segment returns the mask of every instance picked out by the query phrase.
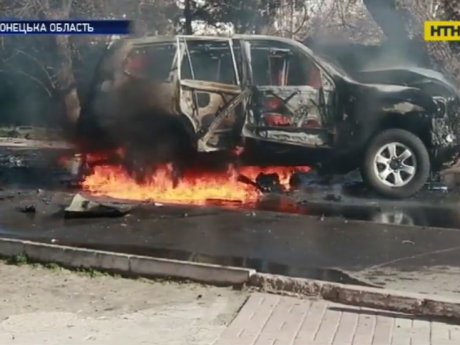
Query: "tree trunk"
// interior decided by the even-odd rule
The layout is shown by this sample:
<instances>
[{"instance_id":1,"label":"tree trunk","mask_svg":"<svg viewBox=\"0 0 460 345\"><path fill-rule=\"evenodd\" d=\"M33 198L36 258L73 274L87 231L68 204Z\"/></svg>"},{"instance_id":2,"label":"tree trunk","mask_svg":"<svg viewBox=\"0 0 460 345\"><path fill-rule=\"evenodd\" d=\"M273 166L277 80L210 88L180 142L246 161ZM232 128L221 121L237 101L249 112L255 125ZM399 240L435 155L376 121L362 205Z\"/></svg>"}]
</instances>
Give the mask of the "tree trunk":
<instances>
[{"instance_id":1,"label":"tree trunk","mask_svg":"<svg viewBox=\"0 0 460 345\"><path fill-rule=\"evenodd\" d=\"M68 36L57 36L56 39L57 53L59 57L60 65L57 72L58 92L63 98L67 121L71 125L75 125L77 122L80 115L81 106L74 74L71 52L71 47Z\"/></svg>"},{"instance_id":2,"label":"tree trunk","mask_svg":"<svg viewBox=\"0 0 460 345\"><path fill-rule=\"evenodd\" d=\"M430 20L434 20L433 15L423 2L416 0L364 0L365 5L390 42L401 42L404 40L415 39L423 42L424 22ZM452 78L455 83L460 87L460 58L455 53L449 43L445 42L425 42L425 48L434 66ZM439 0L439 13L442 18L435 18L439 20L459 20L460 6L456 1L450 0Z\"/></svg>"},{"instance_id":3,"label":"tree trunk","mask_svg":"<svg viewBox=\"0 0 460 345\"><path fill-rule=\"evenodd\" d=\"M57 93L62 99L65 111L65 119L66 124L71 130L73 133L80 115L81 107L80 99L78 93L76 81L73 68L72 54L69 36L65 35L60 35L55 37L57 59L60 63L57 69L56 77L57 81ZM72 0L62 0L62 2L57 8L53 8L48 1L44 1L45 5L44 8L46 17L50 19L61 20L69 19L72 6Z\"/></svg>"},{"instance_id":4,"label":"tree trunk","mask_svg":"<svg viewBox=\"0 0 460 345\"><path fill-rule=\"evenodd\" d=\"M191 1L193 0L185 0L184 7L185 30L185 32L186 35L193 35L192 22L193 17L192 19Z\"/></svg>"}]
</instances>

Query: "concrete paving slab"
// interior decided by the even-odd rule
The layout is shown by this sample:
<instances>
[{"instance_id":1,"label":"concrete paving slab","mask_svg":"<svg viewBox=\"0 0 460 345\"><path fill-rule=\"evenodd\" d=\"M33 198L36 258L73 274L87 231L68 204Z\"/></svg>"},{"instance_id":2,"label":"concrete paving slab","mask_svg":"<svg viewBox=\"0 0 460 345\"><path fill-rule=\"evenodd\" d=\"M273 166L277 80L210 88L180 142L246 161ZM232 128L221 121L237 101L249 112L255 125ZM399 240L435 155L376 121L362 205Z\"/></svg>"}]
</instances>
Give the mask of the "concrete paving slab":
<instances>
[{"instance_id":1,"label":"concrete paving slab","mask_svg":"<svg viewBox=\"0 0 460 345\"><path fill-rule=\"evenodd\" d=\"M460 325L446 323L439 320L417 318L404 314L383 312L379 310L352 307L320 300L304 299L283 296L283 297L261 293L252 294L237 316L213 345L228 345L232 344L245 345L389 345L456 345L460 343Z\"/></svg>"}]
</instances>

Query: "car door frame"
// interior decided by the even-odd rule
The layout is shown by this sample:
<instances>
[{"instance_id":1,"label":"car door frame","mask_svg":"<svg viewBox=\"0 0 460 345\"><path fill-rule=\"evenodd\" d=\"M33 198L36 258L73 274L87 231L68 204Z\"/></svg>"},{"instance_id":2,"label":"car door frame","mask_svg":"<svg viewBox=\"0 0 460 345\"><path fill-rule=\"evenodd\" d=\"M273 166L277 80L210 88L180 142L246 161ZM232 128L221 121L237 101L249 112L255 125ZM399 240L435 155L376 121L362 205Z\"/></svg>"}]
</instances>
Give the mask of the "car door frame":
<instances>
[{"instance_id":1,"label":"car door frame","mask_svg":"<svg viewBox=\"0 0 460 345\"><path fill-rule=\"evenodd\" d=\"M215 137L219 138L229 134L235 128L230 128L220 131L219 128L226 119L233 114L237 118L234 120L243 119L245 112L245 101L248 96L248 91L242 88L242 77L239 72L233 44L233 39L226 37L177 35L176 40L178 55L178 67L179 109L192 123L196 134L197 148L198 152L209 152L230 149L233 147L222 146L222 147L209 145L210 137ZM216 42L227 42L230 50L235 80L235 84L231 84L202 80L196 80L193 75L193 67L187 43L191 41ZM197 91L205 92L218 93L224 102L217 112L212 122L207 126L200 125L199 119L200 115L198 106ZM189 59L189 63L193 79L183 79L182 63L184 58ZM192 103L192 114L188 109L184 109L184 96L186 88L192 92L192 99L187 101ZM225 101L223 94L231 97L230 101ZM236 108L241 105L240 109Z\"/></svg>"},{"instance_id":2,"label":"car door frame","mask_svg":"<svg viewBox=\"0 0 460 345\"><path fill-rule=\"evenodd\" d=\"M333 144L335 110L335 100L337 88L332 77L310 53L305 48L302 44L292 40L265 36L252 37L248 35L243 35L238 38L248 46L244 57L247 61L248 68L252 85L253 95L260 89L266 89L270 88L274 89L291 88L296 88L293 86L271 86L255 85L252 66L251 42L272 42L276 44L282 43L290 47L291 49L300 53L306 57L320 70L322 82L327 81L327 90L323 86L319 91L320 97L324 98L324 104L321 104L322 107L327 108L327 104L325 92L327 91L328 95L328 101L333 103L333 109L323 109L331 114L322 115L325 125L321 128L303 128L299 129L285 128L277 131L284 132L287 137L292 133L299 132L312 139L302 141L296 141L273 139L254 134L254 129L261 130L270 130L270 127L255 126L259 128L254 128L254 125L249 123L251 107L255 107L253 102L248 107L242 131L242 136L246 138L256 139L257 140L289 145L301 146L309 148L313 147L330 148ZM317 138L322 143L319 144Z\"/></svg>"}]
</instances>

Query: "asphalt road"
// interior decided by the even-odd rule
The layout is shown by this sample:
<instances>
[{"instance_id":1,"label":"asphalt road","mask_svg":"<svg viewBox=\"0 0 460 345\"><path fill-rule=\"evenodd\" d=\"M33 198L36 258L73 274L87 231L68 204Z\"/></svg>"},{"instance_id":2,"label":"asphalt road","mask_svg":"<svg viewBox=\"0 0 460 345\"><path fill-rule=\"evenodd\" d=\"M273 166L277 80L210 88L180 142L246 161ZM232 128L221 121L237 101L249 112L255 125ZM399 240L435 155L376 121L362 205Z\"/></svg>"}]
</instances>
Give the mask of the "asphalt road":
<instances>
[{"instance_id":1,"label":"asphalt road","mask_svg":"<svg viewBox=\"0 0 460 345\"><path fill-rule=\"evenodd\" d=\"M122 218L99 217L90 219L65 219L62 210L69 204L74 192L63 192L59 174L51 175L44 170L49 166L43 162L36 169L10 166L0 171L0 231L0 236L18 238L115 251L229 265L251 267L264 272L359 284L368 284L398 289L460 297L457 278L460 271L460 216L457 211L460 199L457 194L426 191L412 199L398 202L379 199L358 187L339 181L325 185L317 183L306 183L301 190L281 198L272 196L262 203L238 210L215 207L163 206L145 205L134 210ZM27 206L35 206L36 212L23 213L19 210Z\"/></svg>"},{"instance_id":2,"label":"asphalt road","mask_svg":"<svg viewBox=\"0 0 460 345\"><path fill-rule=\"evenodd\" d=\"M345 220L333 218L287 214L255 210L227 210L218 208L154 206L141 206L122 218L65 219L61 210L70 202L72 194L68 193L28 190L18 193L10 190L3 192L4 199L0 203L0 236L18 238L114 251L228 265L250 267L265 272L358 284L370 284L420 292L439 293L446 295L457 294L456 274L460 273L460 229L391 225ZM23 213L19 209L33 205L37 213Z\"/></svg>"}]
</instances>

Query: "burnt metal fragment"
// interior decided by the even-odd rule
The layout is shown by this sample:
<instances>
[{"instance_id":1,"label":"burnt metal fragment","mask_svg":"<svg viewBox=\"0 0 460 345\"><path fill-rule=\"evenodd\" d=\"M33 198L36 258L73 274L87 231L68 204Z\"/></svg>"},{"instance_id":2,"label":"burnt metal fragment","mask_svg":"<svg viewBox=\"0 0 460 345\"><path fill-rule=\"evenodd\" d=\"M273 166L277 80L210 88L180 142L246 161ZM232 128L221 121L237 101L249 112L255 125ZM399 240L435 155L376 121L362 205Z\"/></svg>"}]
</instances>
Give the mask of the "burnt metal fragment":
<instances>
[{"instance_id":1,"label":"burnt metal fragment","mask_svg":"<svg viewBox=\"0 0 460 345\"><path fill-rule=\"evenodd\" d=\"M210 206L210 205L223 206L240 206L244 203L240 200L221 199L211 198L213 199L210 198L206 199L206 204Z\"/></svg>"},{"instance_id":2,"label":"burnt metal fragment","mask_svg":"<svg viewBox=\"0 0 460 345\"><path fill-rule=\"evenodd\" d=\"M299 173L295 173L291 175L289 182L290 188L299 188L302 184L302 179L300 174Z\"/></svg>"},{"instance_id":3,"label":"burnt metal fragment","mask_svg":"<svg viewBox=\"0 0 460 345\"><path fill-rule=\"evenodd\" d=\"M258 184L252 180L248 177L244 175L239 175L237 179L238 181L239 182L247 184L252 186L259 190L261 192L265 192L263 188Z\"/></svg>"},{"instance_id":4,"label":"burnt metal fragment","mask_svg":"<svg viewBox=\"0 0 460 345\"><path fill-rule=\"evenodd\" d=\"M134 205L117 203L113 202L100 202L93 200L88 199L80 194L76 194L71 203L65 210L64 218L82 218L105 217L121 217L125 215L131 211L134 207Z\"/></svg>"},{"instance_id":5,"label":"burnt metal fragment","mask_svg":"<svg viewBox=\"0 0 460 345\"><path fill-rule=\"evenodd\" d=\"M271 192L280 193L284 192L284 189L280 182L279 175L275 173L269 174L260 173L257 177L255 182L263 191L267 193Z\"/></svg>"},{"instance_id":6,"label":"burnt metal fragment","mask_svg":"<svg viewBox=\"0 0 460 345\"><path fill-rule=\"evenodd\" d=\"M19 211L23 213L29 214L33 214L36 213L36 207L33 205L25 205L20 207L19 206Z\"/></svg>"},{"instance_id":7,"label":"burnt metal fragment","mask_svg":"<svg viewBox=\"0 0 460 345\"><path fill-rule=\"evenodd\" d=\"M446 193L449 191L449 187L446 184L437 182L430 182L432 183L428 183L427 188L428 186L428 190L433 191L438 191Z\"/></svg>"}]
</instances>

